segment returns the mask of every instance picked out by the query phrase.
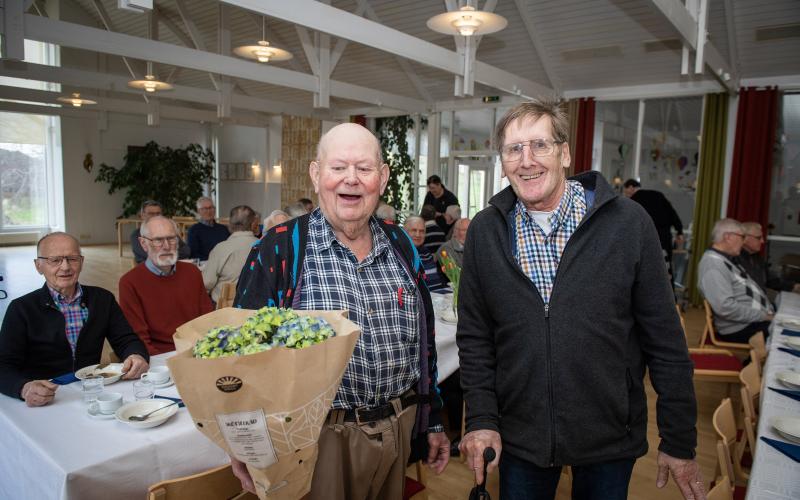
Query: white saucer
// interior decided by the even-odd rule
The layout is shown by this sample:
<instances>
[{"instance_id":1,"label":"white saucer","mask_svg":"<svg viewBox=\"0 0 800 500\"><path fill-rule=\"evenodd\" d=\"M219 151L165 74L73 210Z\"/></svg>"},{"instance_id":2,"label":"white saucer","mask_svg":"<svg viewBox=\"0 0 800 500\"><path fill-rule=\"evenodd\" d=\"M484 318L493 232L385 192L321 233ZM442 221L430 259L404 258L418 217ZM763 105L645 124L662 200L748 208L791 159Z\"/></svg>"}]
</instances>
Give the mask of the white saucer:
<instances>
[{"instance_id":1,"label":"white saucer","mask_svg":"<svg viewBox=\"0 0 800 500\"><path fill-rule=\"evenodd\" d=\"M87 409L87 414L90 418L98 420L107 420L115 418L115 412L113 412L108 414L102 413L98 409L96 413L92 413L91 407Z\"/></svg>"},{"instance_id":2,"label":"white saucer","mask_svg":"<svg viewBox=\"0 0 800 500\"><path fill-rule=\"evenodd\" d=\"M104 385L109 385L118 381L123 376L122 369L123 363L111 363L97 372L97 364L84 367L75 372L75 376L80 380L87 379L85 378L102 376L104 379Z\"/></svg>"},{"instance_id":3,"label":"white saucer","mask_svg":"<svg viewBox=\"0 0 800 500\"><path fill-rule=\"evenodd\" d=\"M800 349L800 337L785 337L787 338L783 339L785 344L789 347L793 349Z\"/></svg>"},{"instance_id":4,"label":"white saucer","mask_svg":"<svg viewBox=\"0 0 800 500\"><path fill-rule=\"evenodd\" d=\"M792 319L783 319L780 323L783 327L787 327L790 329L796 329L800 328L800 320Z\"/></svg>"},{"instance_id":5,"label":"white saucer","mask_svg":"<svg viewBox=\"0 0 800 500\"><path fill-rule=\"evenodd\" d=\"M174 385L174 380L170 377L166 382L159 384L154 384L154 388L159 389L170 387Z\"/></svg>"},{"instance_id":6,"label":"white saucer","mask_svg":"<svg viewBox=\"0 0 800 500\"><path fill-rule=\"evenodd\" d=\"M793 389L800 389L800 372L798 372L787 370L777 372L775 378L785 385Z\"/></svg>"},{"instance_id":7,"label":"white saucer","mask_svg":"<svg viewBox=\"0 0 800 500\"><path fill-rule=\"evenodd\" d=\"M779 434L793 442L800 443L800 417L782 416L777 416L772 418L770 422L772 426Z\"/></svg>"}]
</instances>

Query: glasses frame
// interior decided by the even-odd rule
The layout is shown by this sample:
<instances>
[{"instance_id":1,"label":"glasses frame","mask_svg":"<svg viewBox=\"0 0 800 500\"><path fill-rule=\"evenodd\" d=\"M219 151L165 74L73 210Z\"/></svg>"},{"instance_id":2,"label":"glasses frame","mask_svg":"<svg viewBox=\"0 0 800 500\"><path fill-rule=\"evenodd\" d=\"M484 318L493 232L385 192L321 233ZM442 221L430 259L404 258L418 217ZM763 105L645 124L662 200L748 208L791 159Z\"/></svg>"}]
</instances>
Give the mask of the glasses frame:
<instances>
[{"instance_id":1,"label":"glasses frame","mask_svg":"<svg viewBox=\"0 0 800 500\"><path fill-rule=\"evenodd\" d=\"M61 256L37 256L35 259L40 260L49 265L53 267L60 267L64 260L67 260L68 265L72 266L83 262L84 256L82 255L63 255ZM50 259L57 259L57 262L52 260Z\"/></svg>"},{"instance_id":2,"label":"glasses frame","mask_svg":"<svg viewBox=\"0 0 800 500\"><path fill-rule=\"evenodd\" d=\"M500 148L500 156L502 161L508 163L516 163L522 160L524 156L524 148L526 144L534 157L546 157L551 155L554 153L556 145L564 144L566 141L553 140L549 139L537 138L535 139L507 144ZM549 145L549 150L545 153L537 153L532 147L532 143L535 141L543 141ZM506 151L508 147L521 145L522 149L519 154L519 157L514 159L505 158L508 153Z\"/></svg>"},{"instance_id":3,"label":"glasses frame","mask_svg":"<svg viewBox=\"0 0 800 500\"><path fill-rule=\"evenodd\" d=\"M141 236L140 237L150 242L154 247L159 248L163 248L169 242L169 246L178 245L178 241L180 240L179 236L175 236L166 237L160 238L152 238Z\"/></svg>"}]
</instances>

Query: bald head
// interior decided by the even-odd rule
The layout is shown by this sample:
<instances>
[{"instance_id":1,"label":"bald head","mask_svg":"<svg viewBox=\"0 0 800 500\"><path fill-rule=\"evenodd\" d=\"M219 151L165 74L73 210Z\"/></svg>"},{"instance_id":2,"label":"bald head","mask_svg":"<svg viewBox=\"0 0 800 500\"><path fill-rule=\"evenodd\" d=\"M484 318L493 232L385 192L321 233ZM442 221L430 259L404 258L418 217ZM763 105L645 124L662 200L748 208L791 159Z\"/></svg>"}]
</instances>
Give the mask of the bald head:
<instances>
[{"instance_id":1,"label":"bald head","mask_svg":"<svg viewBox=\"0 0 800 500\"><path fill-rule=\"evenodd\" d=\"M368 142L375 153L375 157L378 165L383 163L380 144L378 140L373 133L361 125L353 123L342 123L332 128L322 136L318 145L316 161L322 163L333 144L341 144L342 139L352 140L358 138Z\"/></svg>"}]
</instances>

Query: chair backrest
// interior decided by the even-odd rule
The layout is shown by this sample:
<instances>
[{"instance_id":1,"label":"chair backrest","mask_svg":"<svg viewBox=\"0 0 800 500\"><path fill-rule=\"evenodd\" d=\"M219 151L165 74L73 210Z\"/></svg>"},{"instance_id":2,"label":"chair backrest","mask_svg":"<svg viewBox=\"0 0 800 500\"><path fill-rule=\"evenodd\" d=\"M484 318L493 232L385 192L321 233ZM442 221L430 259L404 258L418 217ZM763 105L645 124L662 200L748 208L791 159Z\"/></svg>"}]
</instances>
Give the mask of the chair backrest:
<instances>
[{"instance_id":1,"label":"chair backrest","mask_svg":"<svg viewBox=\"0 0 800 500\"><path fill-rule=\"evenodd\" d=\"M230 282L223 285L217 302L217 309L219 309L232 306L235 298L237 282Z\"/></svg>"},{"instance_id":2,"label":"chair backrest","mask_svg":"<svg viewBox=\"0 0 800 500\"><path fill-rule=\"evenodd\" d=\"M725 398L715 410L712 417L712 424L719 437L728 445L736 441L737 431L735 416L732 404L730 398Z\"/></svg>"},{"instance_id":3,"label":"chair backrest","mask_svg":"<svg viewBox=\"0 0 800 500\"><path fill-rule=\"evenodd\" d=\"M682 312L679 304L676 304L675 307L680 320L681 326L684 333L685 338L686 336L686 325L684 316Z\"/></svg>"},{"instance_id":4,"label":"chair backrest","mask_svg":"<svg viewBox=\"0 0 800 500\"><path fill-rule=\"evenodd\" d=\"M720 439L717 446L718 457L723 474L728 470L728 475L732 480L746 484L746 481L749 476L742 466L741 461L745 448L746 441L737 441L737 431L735 415L730 398L725 398L713 413L712 420L713 426Z\"/></svg>"},{"instance_id":5,"label":"chair backrest","mask_svg":"<svg viewBox=\"0 0 800 500\"><path fill-rule=\"evenodd\" d=\"M239 496L242 492L241 482L234 476L230 465L225 465L194 475L160 482L153 485L148 489L148 500L214 500L235 498L258 498L254 495Z\"/></svg>"},{"instance_id":6,"label":"chair backrest","mask_svg":"<svg viewBox=\"0 0 800 500\"><path fill-rule=\"evenodd\" d=\"M704 300L705 318L706 316L705 327L700 342L700 347L711 346L715 346L732 349L738 349L749 350L750 348L747 343L733 342L729 342L722 339L718 336L714 326L713 317L713 311L709 302L705 298Z\"/></svg>"},{"instance_id":7,"label":"chair backrest","mask_svg":"<svg viewBox=\"0 0 800 500\"><path fill-rule=\"evenodd\" d=\"M752 397L756 397L760 395L762 380L758 364L759 363L752 358L756 356L752 350L751 353L751 363L750 363L742 369L739 375L740 380L745 388L749 391Z\"/></svg>"},{"instance_id":8,"label":"chair backrest","mask_svg":"<svg viewBox=\"0 0 800 500\"><path fill-rule=\"evenodd\" d=\"M751 348L751 357L758 360L759 364L759 368L763 368L763 363L767 357L767 353L764 336L763 332L760 331L750 337L748 343ZM752 356L752 353L755 353L755 356Z\"/></svg>"},{"instance_id":9,"label":"chair backrest","mask_svg":"<svg viewBox=\"0 0 800 500\"><path fill-rule=\"evenodd\" d=\"M722 479L718 481L716 485L710 490L706 496L707 500L733 500L734 498L730 479L723 474Z\"/></svg>"}]
</instances>

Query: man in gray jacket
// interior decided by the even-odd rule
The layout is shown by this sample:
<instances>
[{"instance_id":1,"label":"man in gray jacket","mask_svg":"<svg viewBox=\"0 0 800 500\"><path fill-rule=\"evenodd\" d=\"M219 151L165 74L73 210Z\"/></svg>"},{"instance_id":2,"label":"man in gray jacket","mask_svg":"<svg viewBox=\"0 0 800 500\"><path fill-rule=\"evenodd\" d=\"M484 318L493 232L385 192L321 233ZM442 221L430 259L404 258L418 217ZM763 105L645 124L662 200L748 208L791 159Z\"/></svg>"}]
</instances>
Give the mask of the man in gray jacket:
<instances>
[{"instance_id":1,"label":"man in gray jacket","mask_svg":"<svg viewBox=\"0 0 800 500\"><path fill-rule=\"evenodd\" d=\"M570 163L567 118L557 103L530 102L515 106L499 121L494 137L510 187L497 194L473 220L465 244L459 299L457 338L466 411L466 431L460 447L481 482L484 449L491 445L499 455L489 467L500 466L500 494L503 499L554 499L562 465L572 465L572 498L626 499L634 461L647 452L647 404L643 378L647 369L658 396L657 417L660 437L657 487L664 487L670 472L685 498L705 499L705 489L695 457L696 435L696 404L692 381L692 367L671 292L655 227L644 209L631 200L617 196L598 172L587 172L567 181L564 174Z\"/></svg>"},{"instance_id":2,"label":"man in gray jacket","mask_svg":"<svg viewBox=\"0 0 800 500\"><path fill-rule=\"evenodd\" d=\"M714 322L717 332L725 341L746 343L751 336L760 331L767 335L770 323L774 316L774 309L763 289L753 279L735 258L740 255L746 235L744 226L734 219L726 218L716 222L712 230L712 246L706 250L700 261L698 271L698 286L709 303L714 314Z\"/></svg>"}]
</instances>

